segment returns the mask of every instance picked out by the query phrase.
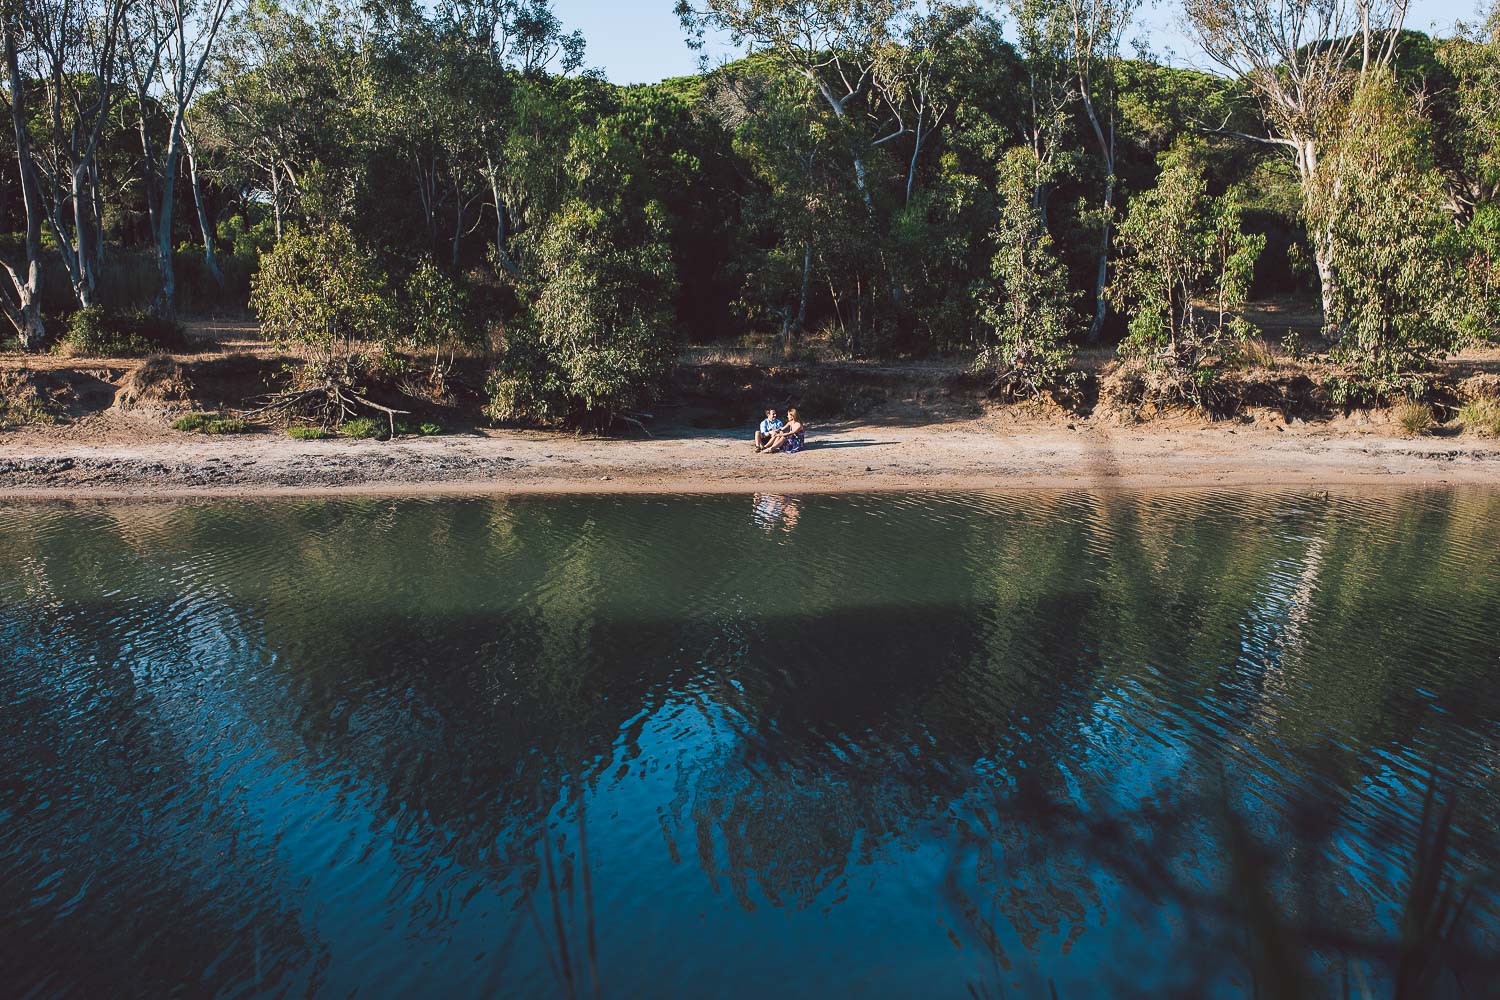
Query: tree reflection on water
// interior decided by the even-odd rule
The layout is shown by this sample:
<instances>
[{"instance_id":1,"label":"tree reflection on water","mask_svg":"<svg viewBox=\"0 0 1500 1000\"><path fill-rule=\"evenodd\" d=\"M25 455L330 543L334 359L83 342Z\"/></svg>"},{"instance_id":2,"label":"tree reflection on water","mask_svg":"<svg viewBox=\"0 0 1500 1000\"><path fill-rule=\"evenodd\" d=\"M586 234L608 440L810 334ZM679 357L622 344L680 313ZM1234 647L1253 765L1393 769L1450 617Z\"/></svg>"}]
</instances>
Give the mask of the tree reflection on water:
<instances>
[{"instance_id":1,"label":"tree reflection on water","mask_svg":"<svg viewBox=\"0 0 1500 1000\"><path fill-rule=\"evenodd\" d=\"M124 970L160 993L186 981L217 991L435 990L453 992L681 992L712 978L729 993L764 993L770 962L793 963L805 988L1043 995L1341 995L1483 995L1497 976L1492 867L1500 697L1489 679L1500 650L1500 558L1488 535L1500 512L1496 494L1426 493L1381 500L1048 494L1019 497L755 497L747 519L742 498L128 505L0 509L0 715L6 727L0 868L14 920L1 971L24 991L88 991Z\"/></svg>"}]
</instances>

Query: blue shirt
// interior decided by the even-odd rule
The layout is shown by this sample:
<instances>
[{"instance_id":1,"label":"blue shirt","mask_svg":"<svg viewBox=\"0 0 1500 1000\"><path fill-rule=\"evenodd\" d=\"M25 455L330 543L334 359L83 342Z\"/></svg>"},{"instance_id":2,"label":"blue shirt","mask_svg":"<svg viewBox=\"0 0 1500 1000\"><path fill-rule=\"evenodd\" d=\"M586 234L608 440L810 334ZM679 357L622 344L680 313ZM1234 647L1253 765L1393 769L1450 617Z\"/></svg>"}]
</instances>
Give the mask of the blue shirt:
<instances>
[{"instance_id":1,"label":"blue shirt","mask_svg":"<svg viewBox=\"0 0 1500 1000\"><path fill-rule=\"evenodd\" d=\"M784 425L782 421L778 419L768 419L763 420L760 424L760 432L764 434L771 434L781 429Z\"/></svg>"}]
</instances>

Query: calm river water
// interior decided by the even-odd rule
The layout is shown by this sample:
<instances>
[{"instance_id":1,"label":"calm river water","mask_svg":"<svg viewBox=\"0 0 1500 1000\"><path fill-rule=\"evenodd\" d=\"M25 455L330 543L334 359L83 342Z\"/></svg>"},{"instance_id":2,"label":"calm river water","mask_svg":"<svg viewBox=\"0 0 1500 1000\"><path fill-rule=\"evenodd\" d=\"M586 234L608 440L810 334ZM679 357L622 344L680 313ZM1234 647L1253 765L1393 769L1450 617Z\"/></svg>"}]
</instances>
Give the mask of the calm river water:
<instances>
[{"instance_id":1,"label":"calm river water","mask_svg":"<svg viewBox=\"0 0 1500 1000\"><path fill-rule=\"evenodd\" d=\"M1493 991L1500 915L1482 879L1493 869L1500 787L1500 490L1375 496L1090 494L633 497L0 505L0 977L9 995L634 996L1106 996L1393 995L1402 976L1417 996ZM1469 900L1453 921L1445 888Z\"/></svg>"}]
</instances>

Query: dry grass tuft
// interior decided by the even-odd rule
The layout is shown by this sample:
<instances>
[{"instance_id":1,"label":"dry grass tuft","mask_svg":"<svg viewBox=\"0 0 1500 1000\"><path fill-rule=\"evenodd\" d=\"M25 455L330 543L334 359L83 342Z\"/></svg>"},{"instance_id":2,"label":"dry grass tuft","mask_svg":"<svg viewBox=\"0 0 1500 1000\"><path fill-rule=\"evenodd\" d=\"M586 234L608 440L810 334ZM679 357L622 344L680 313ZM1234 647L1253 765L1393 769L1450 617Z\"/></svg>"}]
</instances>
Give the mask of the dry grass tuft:
<instances>
[{"instance_id":1,"label":"dry grass tuft","mask_svg":"<svg viewBox=\"0 0 1500 1000\"><path fill-rule=\"evenodd\" d=\"M1405 435L1412 436L1424 436L1432 433L1437 423L1432 407L1425 403L1410 401L1393 408L1392 414L1395 421Z\"/></svg>"},{"instance_id":2,"label":"dry grass tuft","mask_svg":"<svg viewBox=\"0 0 1500 1000\"><path fill-rule=\"evenodd\" d=\"M1276 368L1281 356L1276 348L1260 337L1249 337L1239 347L1237 353L1240 366L1247 369L1262 368Z\"/></svg>"}]
</instances>

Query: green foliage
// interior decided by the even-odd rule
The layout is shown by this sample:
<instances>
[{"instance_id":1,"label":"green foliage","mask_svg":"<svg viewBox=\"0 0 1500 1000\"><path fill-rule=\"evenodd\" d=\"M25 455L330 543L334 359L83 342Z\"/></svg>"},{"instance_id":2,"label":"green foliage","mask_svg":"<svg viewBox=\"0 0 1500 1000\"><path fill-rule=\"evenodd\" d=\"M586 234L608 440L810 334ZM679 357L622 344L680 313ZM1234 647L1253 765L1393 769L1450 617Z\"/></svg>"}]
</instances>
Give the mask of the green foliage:
<instances>
[{"instance_id":1,"label":"green foliage","mask_svg":"<svg viewBox=\"0 0 1500 1000\"><path fill-rule=\"evenodd\" d=\"M417 423L408 420L398 419L395 424L397 435L440 436L444 431L442 425L434 421L424 421Z\"/></svg>"},{"instance_id":2,"label":"green foliage","mask_svg":"<svg viewBox=\"0 0 1500 1000\"><path fill-rule=\"evenodd\" d=\"M575 183L575 195L563 204L527 248L538 279L523 319L509 332L505 352L489 383L489 414L493 419L606 426L655 399L675 363L677 347L671 305L676 291L667 214L650 186L650 140L656 108L647 101L627 104L619 114L576 136L568 160Z\"/></svg>"},{"instance_id":3,"label":"green foliage","mask_svg":"<svg viewBox=\"0 0 1500 1000\"><path fill-rule=\"evenodd\" d=\"M274 223L269 217L264 216L248 223L244 215L232 215L219 223L217 229L218 242L228 247L230 255L236 258L255 260L272 249L276 242Z\"/></svg>"},{"instance_id":4,"label":"green foliage","mask_svg":"<svg viewBox=\"0 0 1500 1000\"><path fill-rule=\"evenodd\" d=\"M403 291L403 322L394 333L396 342L406 347L432 351L431 376L435 383L443 379L445 351L450 364L454 353L462 346L475 342L476 338L466 316L466 295L463 289L429 259L424 259L407 279Z\"/></svg>"},{"instance_id":5,"label":"green foliage","mask_svg":"<svg viewBox=\"0 0 1500 1000\"><path fill-rule=\"evenodd\" d=\"M387 440L391 434L388 422L373 418L365 417L357 417L344 421L339 428L340 436L353 439L364 439Z\"/></svg>"},{"instance_id":6,"label":"green foliage","mask_svg":"<svg viewBox=\"0 0 1500 1000\"><path fill-rule=\"evenodd\" d=\"M245 420L214 412L195 412L183 416L172 423L172 428L178 431L214 435L247 434L251 428Z\"/></svg>"},{"instance_id":7,"label":"green foliage","mask_svg":"<svg viewBox=\"0 0 1500 1000\"><path fill-rule=\"evenodd\" d=\"M1335 282L1332 295L1342 358L1375 399L1401 392L1409 377L1455 349L1472 333L1464 303L1464 260L1450 220L1444 215L1442 179L1433 164L1429 128L1415 103L1388 74L1375 74L1353 95L1347 124L1326 156L1321 184L1308 207L1311 224L1326 231Z\"/></svg>"},{"instance_id":8,"label":"green foliage","mask_svg":"<svg viewBox=\"0 0 1500 1000\"><path fill-rule=\"evenodd\" d=\"M981 353L978 365L996 373L999 384L1011 394L1036 398L1048 392L1070 389L1077 381L1077 373L1070 370L1072 354L1067 338L1075 317L1065 269L1037 207L1038 194L1055 179L1031 147L1018 147L1007 152L1001 168L999 219L992 236L996 248L982 315L992 330L991 342Z\"/></svg>"},{"instance_id":9,"label":"green foliage","mask_svg":"<svg viewBox=\"0 0 1500 1000\"><path fill-rule=\"evenodd\" d=\"M1285 131L1255 82L1118 57L1117 30L1133 4L1093 3L1078 34L1070 6L1049 0L1010 0L1002 5L705 0L679 6L692 30L723 31L753 51L711 73L623 88L581 68L582 42L538 3L493 3L476 23L472 4L416 5L370 17L356 9L269 1L248 4L225 25L187 119L196 169L178 174L174 244L178 306L188 314L236 309L252 299L269 335L327 354L379 343L431 358L431 396L444 395L454 354L503 336L495 409L521 419L596 421L650 397L622 387L653 382L662 366L649 329L723 341L749 333L786 340L836 330L841 350L857 357L990 347L1007 271L1030 264L995 261L1006 149L1029 147L1038 167L1031 205L1053 242L1040 301L1051 298L1060 272L1069 307L1092 295L1105 217L1156 191L1165 153L1207 124L1251 136ZM1394 332L1350 336L1351 377L1387 387L1444 338L1405 327L1440 311L1395 301L1390 266L1409 258L1412 289L1462 285L1451 315L1420 322L1476 335L1500 330L1500 41L1492 27L1437 40L1409 32L1399 36L1397 89L1422 93L1420 142L1391 145L1408 168L1370 170L1318 121L1319 159L1364 180L1327 189L1344 202L1326 211L1357 220L1336 234L1345 252L1340 324ZM151 306L162 289L148 234L153 218L140 177L141 126L159 147L172 121L166 105L123 87L103 125L97 162L102 246L95 303L119 312ZM1248 226L1271 237L1259 288L1294 290L1292 256L1304 256L1316 217L1291 156L1224 136L1195 147L1208 196L1230 191ZM601 301L628 270L592 252L564 274L549 240L580 232L641 247L637 267L661 298L635 332L604 337L622 348L612 361L596 344L556 359L547 341L581 343L542 307L575 296ZM41 312L62 317L77 308L58 238L43 226ZM1134 304L1135 344L1172 342L1176 323L1204 318L1160 297ZM1200 291L1200 303L1243 297L1249 268L1219 268L1233 289ZM1346 87L1316 93L1319 114L1340 118ZM40 89L31 110L38 143L53 141ZM1045 384L1061 356L1039 356L1027 384ZM197 177L211 233L200 234L189 179ZM14 266L24 241L0 235L0 253ZM579 325L628 329L597 310ZM212 242L223 283L205 265L203 241ZM150 349L114 333L110 352ZM633 372L623 358L656 358ZM0 201L20 210L15 187ZM640 314L639 294L621 312Z\"/></svg>"},{"instance_id":10,"label":"green foliage","mask_svg":"<svg viewBox=\"0 0 1500 1000\"><path fill-rule=\"evenodd\" d=\"M500 369L490 379L490 415L497 420L524 420L544 423L573 422L607 426L617 416L646 406L656 395L674 364L676 349L672 318L664 306L670 301L672 270L659 219L652 210L645 213L646 234L640 241L624 238L610 212L575 201L566 206L543 234L538 251L540 267L547 278L525 324L514 330Z\"/></svg>"},{"instance_id":11,"label":"green foliage","mask_svg":"<svg viewBox=\"0 0 1500 1000\"><path fill-rule=\"evenodd\" d=\"M66 330L58 345L59 351L68 355L108 357L138 356L163 351L179 350L185 346L185 335L180 323L145 312L115 313L98 306L76 311L69 319Z\"/></svg>"},{"instance_id":12,"label":"green foliage","mask_svg":"<svg viewBox=\"0 0 1500 1000\"><path fill-rule=\"evenodd\" d=\"M287 429L288 436L295 440L322 440L336 436L332 432L321 426L305 426L294 426Z\"/></svg>"},{"instance_id":13,"label":"green foliage","mask_svg":"<svg viewBox=\"0 0 1500 1000\"><path fill-rule=\"evenodd\" d=\"M1129 315L1129 332L1120 353L1176 375L1185 398L1204 403L1219 366L1248 335L1249 326L1232 314L1245 303L1255 261L1264 246L1264 237L1243 232L1240 203L1233 193L1215 198L1209 192L1201 145L1181 141L1162 156L1162 170L1155 187L1134 197L1118 232L1119 255L1110 294L1117 308Z\"/></svg>"},{"instance_id":14,"label":"green foliage","mask_svg":"<svg viewBox=\"0 0 1500 1000\"><path fill-rule=\"evenodd\" d=\"M323 229L290 233L262 258L260 269L252 284L251 303L260 320L263 332L276 340L301 344L326 356L351 354L358 345L376 343L386 338L394 311L385 281L372 253L357 242L348 228L336 223Z\"/></svg>"}]
</instances>

